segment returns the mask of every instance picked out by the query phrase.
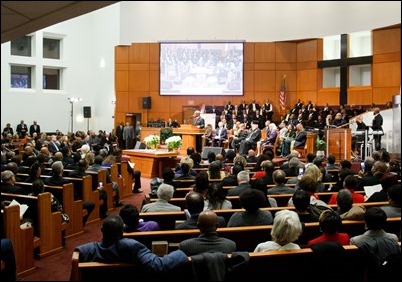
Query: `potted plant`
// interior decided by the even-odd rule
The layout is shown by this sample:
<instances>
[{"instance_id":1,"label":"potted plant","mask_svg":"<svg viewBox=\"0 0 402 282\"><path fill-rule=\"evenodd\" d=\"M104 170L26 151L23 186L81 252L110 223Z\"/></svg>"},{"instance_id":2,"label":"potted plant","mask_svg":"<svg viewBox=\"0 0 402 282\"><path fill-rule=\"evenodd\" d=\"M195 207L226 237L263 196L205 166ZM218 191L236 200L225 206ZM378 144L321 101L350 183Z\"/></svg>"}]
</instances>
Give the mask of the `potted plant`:
<instances>
[{"instance_id":1,"label":"potted plant","mask_svg":"<svg viewBox=\"0 0 402 282\"><path fill-rule=\"evenodd\" d=\"M318 134L317 136L316 143L316 148L317 152L315 156L324 158L325 154L326 144L325 140L320 138Z\"/></svg>"},{"instance_id":2,"label":"potted plant","mask_svg":"<svg viewBox=\"0 0 402 282\"><path fill-rule=\"evenodd\" d=\"M181 148L182 142L182 140L180 136L172 136L165 140L166 146L167 144L168 151L177 151L180 146Z\"/></svg>"},{"instance_id":3,"label":"potted plant","mask_svg":"<svg viewBox=\"0 0 402 282\"><path fill-rule=\"evenodd\" d=\"M159 147L160 143L160 137L157 135L150 135L146 137L145 136L144 141L148 148L153 149L157 149Z\"/></svg>"},{"instance_id":4,"label":"potted plant","mask_svg":"<svg viewBox=\"0 0 402 282\"><path fill-rule=\"evenodd\" d=\"M162 144L165 144L166 139L167 139L172 136L173 136L172 128L168 127L164 128L161 128L160 133L161 140Z\"/></svg>"}]
</instances>

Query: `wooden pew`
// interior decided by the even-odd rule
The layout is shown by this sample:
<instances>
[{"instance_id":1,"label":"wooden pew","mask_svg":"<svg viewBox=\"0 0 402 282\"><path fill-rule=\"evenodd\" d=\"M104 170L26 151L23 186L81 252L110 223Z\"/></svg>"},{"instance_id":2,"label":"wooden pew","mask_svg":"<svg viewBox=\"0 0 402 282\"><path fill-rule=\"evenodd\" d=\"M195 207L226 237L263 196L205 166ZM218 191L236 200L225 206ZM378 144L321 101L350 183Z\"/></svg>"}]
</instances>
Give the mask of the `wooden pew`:
<instances>
[{"instance_id":1,"label":"wooden pew","mask_svg":"<svg viewBox=\"0 0 402 282\"><path fill-rule=\"evenodd\" d=\"M17 205L14 206L6 206L3 211L3 231L5 236L11 240L13 245L16 262L17 271L17 275L21 277L31 274L35 270L34 259L34 245L40 246L40 241L37 237L35 243L34 231L33 227L29 227L23 228L20 227L20 207Z\"/></svg>"},{"instance_id":2,"label":"wooden pew","mask_svg":"<svg viewBox=\"0 0 402 282\"><path fill-rule=\"evenodd\" d=\"M268 276L271 281L298 281L311 279L311 264L315 259L313 251L309 248L299 249L301 250L277 251L273 251L257 253L249 252L249 261L247 267L233 273L229 280L242 281L248 281L251 277L253 281L266 281ZM116 280L121 280L132 276L129 274L136 273L136 277L142 280L144 279L148 280L147 275L140 271L135 264L118 262L109 263L99 262L79 262L79 252L75 251L72 257L72 264L71 281L84 281L93 279ZM363 262L362 255L356 246L352 245L344 246L346 253L344 264L344 268L336 270L352 281L364 281L366 268ZM167 277L171 278L176 281L194 281L192 265L192 257L189 257L189 262L175 269L170 273L157 277L155 281L166 281ZM229 259L233 254L228 254ZM291 265L291 271L288 270Z\"/></svg>"},{"instance_id":3,"label":"wooden pew","mask_svg":"<svg viewBox=\"0 0 402 282\"><path fill-rule=\"evenodd\" d=\"M96 172L91 172L93 173L88 173L89 175L82 178L66 177L68 176L62 177L65 179L73 183L74 185L74 197L77 199L83 199L81 200L95 203L95 208L89 217L87 222L91 222L96 221L100 219L99 210L99 205L103 203L99 199L99 192L96 190L98 181L94 186L92 179L94 174L97 178ZM41 175L40 177L43 181L47 178L51 177L51 175ZM17 175L23 177L28 177L28 174L22 174L18 173ZM82 210L81 215L82 217Z\"/></svg>"},{"instance_id":4,"label":"wooden pew","mask_svg":"<svg viewBox=\"0 0 402 282\"><path fill-rule=\"evenodd\" d=\"M119 174L123 177L124 181L124 183L120 194L122 198L132 195L132 188L133 180L131 174L129 174L127 170L127 166L129 165L127 161L122 161L121 163L117 163L118 170Z\"/></svg>"},{"instance_id":5,"label":"wooden pew","mask_svg":"<svg viewBox=\"0 0 402 282\"><path fill-rule=\"evenodd\" d=\"M191 188L177 188L174 195L175 196L177 191L180 196L180 194L184 194L182 198L173 198L168 202L174 205L178 206L185 210L186 207L184 195L191 191ZM277 202L278 207L279 206L287 206L288 204L289 199L294 195L290 194L281 194L279 195L269 195L270 198L274 198ZM318 192L320 193L315 193L318 197L318 198L326 203L328 203L333 194L338 192ZM227 196L227 198L232 204L232 208L236 209L237 208L241 208L240 199L239 201L239 196ZM158 199L154 198L150 198L150 202L154 202ZM366 192L362 191L356 191L356 193L364 194ZM184 192L187 191L186 193Z\"/></svg>"},{"instance_id":6,"label":"wooden pew","mask_svg":"<svg viewBox=\"0 0 402 282\"><path fill-rule=\"evenodd\" d=\"M83 209L82 204L82 200L74 201L74 187L73 183L68 183L61 186L53 186L45 185L44 188L45 192L50 192L59 200L63 207L64 211L70 218L67 228L65 231L65 238L72 237L83 233L83 226L82 211ZM32 186L32 183L20 182L16 182L17 186L23 187L28 186L26 187Z\"/></svg>"},{"instance_id":7,"label":"wooden pew","mask_svg":"<svg viewBox=\"0 0 402 282\"><path fill-rule=\"evenodd\" d=\"M221 236L232 240L236 242L238 252L239 251L247 251L252 252L259 243L271 240L271 235L272 225L262 225L260 226L228 227L217 229L217 233ZM142 243L151 249L153 241L160 241L164 240L171 244L176 244L186 239L197 237L199 234L199 229L191 229L189 230L173 230L123 233L123 237L128 238L132 238ZM321 235L321 233L318 221L313 223L305 223L302 235L299 238L297 242L301 245L305 245L308 241ZM365 221L345 220L344 219L340 232L347 232L351 237L365 233ZM399 235L401 228L401 217L397 218L389 218L387 221L386 231Z\"/></svg>"},{"instance_id":8,"label":"wooden pew","mask_svg":"<svg viewBox=\"0 0 402 282\"><path fill-rule=\"evenodd\" d=\"M173 212L158 212L140 213L140 218L146 221L154 221L158 222L161 230L174 230L176 221L181 221L186 219L185 211L175 211ZM225 218L226 222L228 222L230 218L235 212L244 211L244 209L225 209L221 210L213 210L217 215ZM277 207L261 208L261 210L270 211L274 217L277 211L286 209L290 210L294 210L294 206L285 206L283 207ZM353 204L356 205L362 205L367 208L375 206L380 206L387 205L389 202L370 202L372 203ZM335 210L338 208L335 204L330 206Z\"/></svg>"},{"instance_id":9,"label":"wooden pew","mask_svg":"<svg viewBox=\"0 0 402 282\"><path fill-rule=\"evenodd\" d=\"M105 190L107 194L107 204L108 210L113 210L113 204L114 202L113 197L114 193L112 187L112 183L107 183L106 178L106 169L103 169L96 172L94 171L88 171L87 169L86 173L92 176L92 190L96 190L99 184L99 182L102 182Z\"/></svg>"},{"instance_id":10,"label":"wooden pew","mask_svg":"<svg viewBox=\"0 0 402 282\"><path fill-rule=\"evenodd\" d=\"M62 231L66 229L68 224L62 223L62 217L60 212L51 212L51 197L50 193L46 192L38 195L37 197L33 196L20 195L7 193L1 193L2 200L7 200L11 201L14 199L21 204L27 204L29 207L27 211L32 217L34 221L34 235L40 238L40 241L38 257L42 258L58 252L62 251Z\"/></svg>"}]
</instances>

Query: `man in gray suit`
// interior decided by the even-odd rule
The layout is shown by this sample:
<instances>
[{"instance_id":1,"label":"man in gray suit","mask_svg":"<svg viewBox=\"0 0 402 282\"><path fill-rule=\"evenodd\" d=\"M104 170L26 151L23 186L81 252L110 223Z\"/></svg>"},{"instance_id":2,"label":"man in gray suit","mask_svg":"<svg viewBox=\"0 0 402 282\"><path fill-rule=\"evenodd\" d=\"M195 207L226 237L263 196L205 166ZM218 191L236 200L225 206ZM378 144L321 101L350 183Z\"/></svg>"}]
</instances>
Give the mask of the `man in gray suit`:
<instances>
[{"instance_id":1,"label":"man in gray suit","mask_svg":"<svg viewBox=\"0 0 402 282\"><path fill-rule=\"evenodd\" d=\"M200 231L200 235L196 238L193 238L182 241L179 245L179 249L183 251L187 256L191 256L207 252L211 253L214 252L231 253L236 251L236 243L229 239L223 238L218 235L216 231L218 226L218 221L216 213L211 210L206 210L201 212L198 218L197 225Z\"/></svg>"}]
</instances>

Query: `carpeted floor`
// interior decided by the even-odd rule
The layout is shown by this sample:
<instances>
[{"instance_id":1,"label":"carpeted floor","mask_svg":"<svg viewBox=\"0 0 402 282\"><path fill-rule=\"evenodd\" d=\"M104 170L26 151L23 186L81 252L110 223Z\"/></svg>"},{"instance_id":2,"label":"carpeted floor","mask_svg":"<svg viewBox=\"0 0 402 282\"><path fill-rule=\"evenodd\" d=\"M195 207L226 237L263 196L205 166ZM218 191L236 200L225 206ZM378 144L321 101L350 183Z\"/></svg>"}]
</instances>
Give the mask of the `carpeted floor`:
<instances>
[{"instance_id":1,"label":"carpeted floor","mask_svg":"<svg viewBox=\"0 0 402 282\"><path fill-rule=\"evenodd\" d=\"M75 247L89 242L100 241L102 237L101 230L102 221L87 224L84 229L85 233L67 240L63 251L40 260L36 258L35 263L36 270L30 275L20 278L20 280L29 281L70 281L71 261L71 257ZM150 191L150 179L146 178L141 178L141 184L143 193L135 194L129 196L122 199L122 203L126 204L130 203L136 205L139 209L144 198ZM109 212L109 214L118 214L120 209L121 208L115 208L114 210Z\"/></svg>"}]
</instances>

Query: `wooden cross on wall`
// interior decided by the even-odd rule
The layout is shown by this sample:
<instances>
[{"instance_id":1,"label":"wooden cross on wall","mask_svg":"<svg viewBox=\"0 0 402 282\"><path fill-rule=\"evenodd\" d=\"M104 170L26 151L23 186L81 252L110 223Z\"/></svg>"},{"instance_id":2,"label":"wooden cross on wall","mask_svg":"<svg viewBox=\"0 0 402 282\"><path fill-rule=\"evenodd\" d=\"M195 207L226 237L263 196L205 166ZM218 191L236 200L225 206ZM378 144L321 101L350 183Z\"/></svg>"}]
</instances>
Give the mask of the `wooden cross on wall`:
<instances>
[{"instance_id":1,"label":"wooden cross on wall","mask_svg":"<svg viewBox=\"0 0 402 282\"><path fill-rule=\"evenodd\" d=\"M341 49L340 59L318 61L317 65L319 69L320 68L340 67L340 91L339 104L342 105L347 104L348 92L347 93L348 87L348 74L349 66L353 65L357 65L372 64L373 56L365 56L349 58L348 55L348 34L341 34L341 40L340 51Z\"/></svg>"}]
</instances>

